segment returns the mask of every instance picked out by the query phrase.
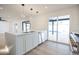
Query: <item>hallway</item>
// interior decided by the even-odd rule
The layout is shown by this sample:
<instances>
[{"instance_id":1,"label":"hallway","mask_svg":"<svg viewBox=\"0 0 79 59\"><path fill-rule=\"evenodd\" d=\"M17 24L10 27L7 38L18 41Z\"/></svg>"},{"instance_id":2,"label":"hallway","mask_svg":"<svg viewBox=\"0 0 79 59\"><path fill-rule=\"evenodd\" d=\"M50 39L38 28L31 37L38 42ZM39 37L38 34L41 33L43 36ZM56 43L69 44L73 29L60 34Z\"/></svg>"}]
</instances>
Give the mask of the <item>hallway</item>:
<instances>
[{"instance_id":1,"label":"hallway","mask_svg":"<svg viewBox=\"0 0 79 59\"><path fill-rule=\"evenodd\" d=\"M70 47L67 45L62 44L50 41L47 41L45 42L31 51L26 54L29 55L71 55L72 54L70 50Z\"/></svg>"}]
</instances>

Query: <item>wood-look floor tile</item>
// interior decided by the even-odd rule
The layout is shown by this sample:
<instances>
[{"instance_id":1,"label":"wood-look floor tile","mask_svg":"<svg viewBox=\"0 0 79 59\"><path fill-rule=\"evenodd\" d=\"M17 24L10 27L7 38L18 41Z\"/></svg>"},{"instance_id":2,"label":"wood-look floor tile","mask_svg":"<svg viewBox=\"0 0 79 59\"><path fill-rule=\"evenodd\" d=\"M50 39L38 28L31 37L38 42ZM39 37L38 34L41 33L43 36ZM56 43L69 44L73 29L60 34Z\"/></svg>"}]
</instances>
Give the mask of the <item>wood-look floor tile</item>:
<instances>
[{"instance_id":1,"label":"wood-look floor tile","mask_svg":"<svg viewBox=\"0 0 79 59\"><path fill-rule=\"evenodd\" d=\"M58 43L49 41L47 41L45 42L39 46L28 53L26 54L29 55L71 55L72 53L70 49L70 46Z\"/></svg>"}]
</instances>

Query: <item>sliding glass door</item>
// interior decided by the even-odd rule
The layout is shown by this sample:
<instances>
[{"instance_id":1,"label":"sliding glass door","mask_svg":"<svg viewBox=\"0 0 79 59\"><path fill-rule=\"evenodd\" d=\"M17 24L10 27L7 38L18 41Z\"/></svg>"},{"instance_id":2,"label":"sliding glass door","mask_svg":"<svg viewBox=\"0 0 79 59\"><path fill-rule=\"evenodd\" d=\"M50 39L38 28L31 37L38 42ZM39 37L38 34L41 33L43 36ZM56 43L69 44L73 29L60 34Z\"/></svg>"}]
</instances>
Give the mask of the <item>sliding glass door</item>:
<instances>
[{"instance_id":1,"label":"sliding glass door","mask_svg":"<svg viewBox=\"0 0 79 59\"><path fill-rule=\"evenodd\" d=\"M69 39L69 17L67 16L62 16L64 17L59 17L51 18L48 23L48 39L54 41L68 44L69 42L68 43Z\"/></svg>"},{"instance_id":2,"label":"sliding glass door","mask_svg":"<svg viewBox=\"0 0 79 59\"><path fill-rule=\"evenodd\" d=\"M63 21L58 21L58 42L67 43L68 45L69 41L69 20L61 20Z\"/></svg>"},{"instance_id":3,"label":"sliding glass door","mask_svg":"<svg viewBox=\"0 0 79 59\"><path fill-rule=\"evenodd\" d=\"M57 21L53 20L49 20L48 27L48 36L49 40L57 41Z\"/></svg>"}]
</instances>

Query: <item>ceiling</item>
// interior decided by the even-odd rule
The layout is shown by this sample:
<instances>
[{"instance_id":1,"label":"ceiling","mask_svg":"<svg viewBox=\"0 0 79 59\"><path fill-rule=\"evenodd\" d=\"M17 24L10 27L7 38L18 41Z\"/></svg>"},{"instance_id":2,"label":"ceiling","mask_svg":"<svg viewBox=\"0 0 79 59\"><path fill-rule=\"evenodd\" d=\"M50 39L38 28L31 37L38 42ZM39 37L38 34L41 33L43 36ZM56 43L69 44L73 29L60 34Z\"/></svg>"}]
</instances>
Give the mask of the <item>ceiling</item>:
<instances>
[{"instance_id":1,"label":"ceiling","mask_svg":"<svg viewBox=\"0 0 79 59\"><path fill-rule=\"evenodd\" d=\"M53 11L59 10L65 8L72 7L76 5L74 4L26 4L23 6L20 4L0 4L0 16L4 16L5 13L5 16L9 17L12 16L18 16L16 17L20 16L21 17L25 17L26 16L29 17L43 14ZM33 10L30 10L30 8L33 8ZM36 13L36 11L39 11L39 13ZM24 15L25 15L25 16L24 16Z\"/></svg>"}]
</instances>

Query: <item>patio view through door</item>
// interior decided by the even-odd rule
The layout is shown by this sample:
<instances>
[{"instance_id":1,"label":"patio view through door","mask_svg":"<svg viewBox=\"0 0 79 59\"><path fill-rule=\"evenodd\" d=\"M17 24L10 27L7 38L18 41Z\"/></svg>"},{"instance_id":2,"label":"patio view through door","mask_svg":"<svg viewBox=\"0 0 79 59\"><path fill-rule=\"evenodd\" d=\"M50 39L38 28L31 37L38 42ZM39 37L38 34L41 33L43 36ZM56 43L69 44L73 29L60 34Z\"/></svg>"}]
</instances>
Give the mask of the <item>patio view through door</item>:
<instances>
[{"instance_id":1,"label":"patio view through door","mask_svg":"<svg viewBox=\"0 0 79 59\"><path fill-rule=\"evenodd\" d=\"M70 19L69 15L64 16L52 17L49 19L48 26L48 40L55 41L57 42L69 44L69 19Z\"/></svg>"}]
</instances>

